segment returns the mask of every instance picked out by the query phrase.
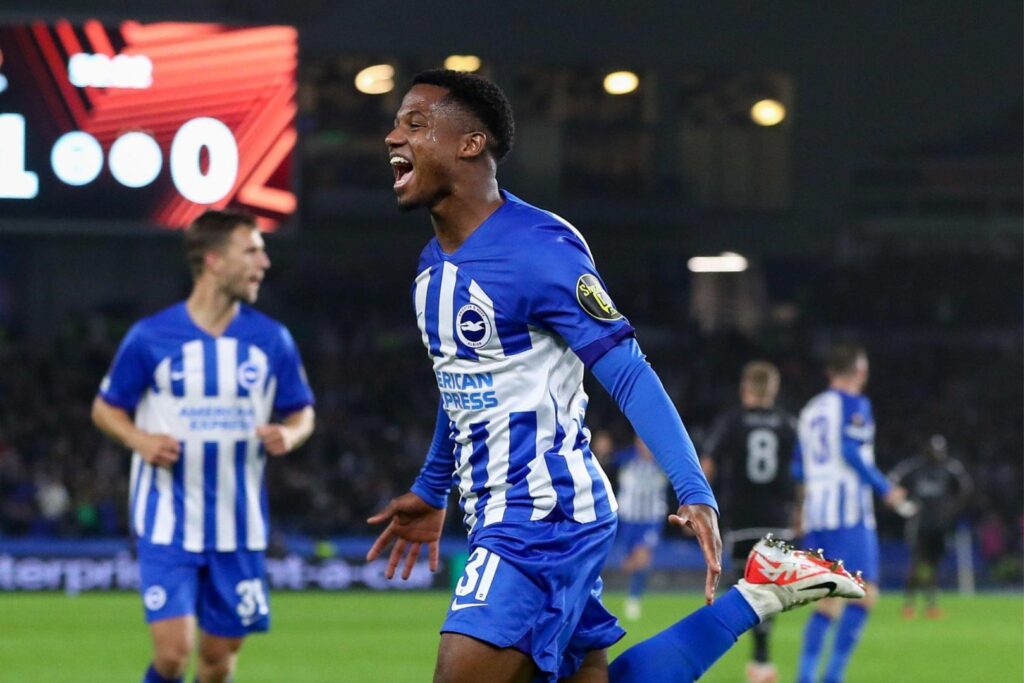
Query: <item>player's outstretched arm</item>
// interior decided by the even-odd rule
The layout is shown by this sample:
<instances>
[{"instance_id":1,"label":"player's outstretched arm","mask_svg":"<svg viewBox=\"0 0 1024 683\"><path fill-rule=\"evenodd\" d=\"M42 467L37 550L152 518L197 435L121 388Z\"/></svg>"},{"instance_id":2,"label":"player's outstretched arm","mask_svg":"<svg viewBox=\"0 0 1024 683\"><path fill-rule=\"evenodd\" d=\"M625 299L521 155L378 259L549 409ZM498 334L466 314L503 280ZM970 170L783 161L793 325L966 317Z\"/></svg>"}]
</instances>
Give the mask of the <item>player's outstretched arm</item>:
<instances>
[{"instance_id":1,"label":"player's outstretched arm","mask_svg":"<svg viewBox=\"0 0 1024 683\"><path fill-rule=\"evenodd\" d=\"M591 368L595 376L613 397L640 437L648 446L671 482L681 506L672 524L694 530L707 563L706 600L711 603L721 571L721 541L717 521L717 503L700 465L694 446L671 400L633 338L622 339L595 362Z\"/></svg>"},{"instance_id":2,"label":"player's outstretched arm","mask_svg":"<svg viewBox=\"0 0 1024 683\"><path fill-rule=\"evenodd\" d=\"M91 416L94 423L103 433L134 451L139 453L145 462L157 466L171 466L180 458L180 442L168 434L152 434L136 427L127 411L111 404L97 395L92 406Z\"/></svg>"},{"instance_id":3,"label":"player's outstretched arm","mask_svg":"<svg viewBox=\"0 0 1024 683\"><path fill-rule=\"evenodd\" d=\"M398 565L405 556L402 579L407 581L425 543L428 547L428 563L431 571L436 571L439 564L439 545L445 517L445 509L431 506L412 491L390 501L384 509L366 520L371 524L389 523L376 540L367 555L367 561L372 561L381 555L390 544L394 542L385 574L388 579L393 578Z\"/></svg>"},{"instance_id":4,"label":"player's outstretched arm","mask_svg":"<svg viewBox=\"0 0 1024 683\"><path fill-rule=\"evenodd\" d=\"M313 406L307 406L302 409L289 414L278 423L271 423L257 427L256 434L261 440L267 452L273 456L285 455L299 447L311 436L315 425L315 412Z\"/></svg>"}]
</instances>

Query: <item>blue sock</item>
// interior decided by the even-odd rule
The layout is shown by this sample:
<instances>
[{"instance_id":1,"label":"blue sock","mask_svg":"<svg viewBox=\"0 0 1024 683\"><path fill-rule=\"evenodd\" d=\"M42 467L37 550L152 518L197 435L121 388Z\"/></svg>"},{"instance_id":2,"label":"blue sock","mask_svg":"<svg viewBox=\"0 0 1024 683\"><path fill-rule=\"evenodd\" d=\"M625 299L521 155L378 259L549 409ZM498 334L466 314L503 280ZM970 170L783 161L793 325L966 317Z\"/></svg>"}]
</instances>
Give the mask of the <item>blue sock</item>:
<instances>
[{"instance_id":1,"label":"blue sock","mask_svg":"<svg viewBox=\"0 0 1024 683\"><path fill-rule=\"evenodd\" d=\"M804 632L803 647L799 663L798 683L814 683L819 659L827 633L832 623L831 617L823 613L815 611L808 620Z\"/></svg>"},{"instance_id":2,"label":"blue sock","mask_svg":"<svg viewBox=\"0 0 1024 683\"><path fill-rule=\"evenodd\" d=\"M756 614L737 589L731 589L711 605L703 607L667 629L625 651L612 662L609 668L609 680L613 683L684 683L694 681L735 644L740 635L757 624L759 620Z\"/></svg>"},{"instance_id":3,"label":"blue sock","mask_svg":"<svg viewBox=\"0 0 1024 683\"><path fill-rule=\"evenodd\" d=\"M841 683L851 655L859 640L868 616L868 611L862 606L858 604L851 604L846 607L838 624L832 655L826 670L825 683Z\"/></svg>"},{"instance_id":4,"label":"blue sock","mask_svg":"<svg viewBox=\"0 0 1024 683\"><path fill-rule=\"evenodd\" d=\"M166 678L162 676L157 672L151 663L146 672L142 683L183 683L183 677L171 678Z\"/></svg>"},{"instance_id":5,"label":"blue sock","mask_svg":"<svg viewBox=\"0 0 1024 683\"><path fill-rule=\"evenodd\" d=\"M648 571L636 571L631 575L629 585L629 596L635 598L640 598L644 592Z\"/></svg>"}]
</instances>

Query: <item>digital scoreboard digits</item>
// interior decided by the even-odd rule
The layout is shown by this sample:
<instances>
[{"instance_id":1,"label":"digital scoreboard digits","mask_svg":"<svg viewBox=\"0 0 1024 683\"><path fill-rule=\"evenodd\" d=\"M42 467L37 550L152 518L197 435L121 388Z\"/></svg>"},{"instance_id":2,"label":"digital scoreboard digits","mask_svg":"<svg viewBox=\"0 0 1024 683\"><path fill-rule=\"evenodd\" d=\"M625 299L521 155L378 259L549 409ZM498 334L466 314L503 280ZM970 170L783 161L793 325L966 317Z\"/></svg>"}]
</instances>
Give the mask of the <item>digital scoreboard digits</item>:
<instances>
[{"instance_id":1,"label":"digital scoreboard digits","mask_svg":"<svg viewBox=\"0 0 1024 683\"><path fill-rule=\"evenodd\" d=\"M294 28L277 26L240 28L211 24L125 22L115 28L91 20L79 25L62 20L52 24L0 25L0 227L6 220L55 222L100 221L182 227L208 208L239 207L254 212L263 228L271 230L297 208L291 185L292 155L295 145L297 37Z\"/></svg>"}]
</instances>

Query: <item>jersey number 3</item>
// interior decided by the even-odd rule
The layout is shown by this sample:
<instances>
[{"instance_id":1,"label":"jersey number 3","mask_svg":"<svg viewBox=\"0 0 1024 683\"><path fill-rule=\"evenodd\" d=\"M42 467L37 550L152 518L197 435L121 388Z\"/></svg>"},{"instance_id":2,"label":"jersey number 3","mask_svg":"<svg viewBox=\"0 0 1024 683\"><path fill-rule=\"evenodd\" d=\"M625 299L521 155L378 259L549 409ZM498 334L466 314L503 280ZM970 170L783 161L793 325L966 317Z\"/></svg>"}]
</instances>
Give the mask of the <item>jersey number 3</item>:
<instances>
[{"instance_id":1,"label":"jersey number 3","mask_svg":"<svg viewBox=\"0 0 1024 683\"><path fill-rule=\"evenodd\" d=\"M747 477L752 483L765 484L774 480L778 470L778 437L774 432L768 429L755 429L748 434L747 445L748 454L747 461Z\"/></svg>"},{"instance_id":2,"label":"jersey number 3","mask_svg":"<svg viewBox=\"0 0 1024 683\"><path fill-rule=\"evenodd\" d=\"M483 548L477 548L468 559L463 576L455 588L455 595L462 597L475 592L475 599L481 601L486 600L492 584L501 558L497 555Z\"/></svg>"}]
</instances>

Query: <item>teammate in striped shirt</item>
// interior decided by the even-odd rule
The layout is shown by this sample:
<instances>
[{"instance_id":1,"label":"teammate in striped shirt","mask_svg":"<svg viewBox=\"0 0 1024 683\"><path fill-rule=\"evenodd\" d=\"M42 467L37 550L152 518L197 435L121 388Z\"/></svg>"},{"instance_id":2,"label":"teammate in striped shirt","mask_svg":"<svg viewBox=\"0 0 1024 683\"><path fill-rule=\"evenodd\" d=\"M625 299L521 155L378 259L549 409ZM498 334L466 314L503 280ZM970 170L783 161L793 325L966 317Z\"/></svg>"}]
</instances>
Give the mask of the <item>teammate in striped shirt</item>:
<instances>
[{"instance_id":1,"label":"teammate in striped shirt","mask_svg":"<svg viewBox=\"0 0 1024 683\"><path fill-rule=\"evenodd\" d=\"M878 598L879 550L872 494L878 494L889 506L898 507L907 498L905 489L891 484L874 464L875 424L870 400L862 394L868 380L869 368L867 355L863 347L842 342L831 349L825 366L830 382L829 389L812 398L801 412L798 423L798 447L793 462L793 478L802 484L802 526L805 544L844 558L850 571L861 571L867 583L867 597L844 607L839 601L826 599L820 602L806 625L798 677L799 683L812 683L820 679L827 683L842 683L849 659L858 643L870 609ZM837 618L838 622L831 655L822 680L817 677L818 664L826 635Z\"/></svg>"},{"instance_id":2,"label":"teammate in striped shirt","mask_svg":"<svg viewBox=\"0 0 1024 683\"><path fill-rule=\"evenodd\" d=\"M668 482L649 449L640 438L636 437L632 446L617 453L612 463L618 467L618 486L617 497L619 508L618 542L623 545L627 554L622 564L622 569L629 578L628 596L624 605L624 614L627 620L638 620L642 612L641 602L654 552L660 541L668 509L667 498Z\"/></svg>"},{"instance_id":3,"label":"teammate in striped shirt","mask_svg":"<svg viewBox=\"0 0 1024 683\"><path fill-rule=\"evenodd\" d=\"M392 501L369 522L389 522L367 555L372 561L394 542L386 572L390 578L401 562L407 578L426 543L431 569L438 565L438 546L449 488L457 482L471 553L443 624L434 681L443 682L557 680L692 681L762 617L791 603L778 599L779 572L772 571L771 589L743 585L607 664L606 649L625 633L602 604L600 573L615 535L617 506L607 478L591 451L584 418L588 399L581 382L588 367L616 400L668 476L681 505L669 522L694 530L707 562L705 597L711 603L721 569L716 503L677 412L635 341L632 327L609 298L584 238L565 221L498 188L495 167L511 148L514 130L510 105L496 85L472 74L434 70L418 75L404 98L386 142L400 209L428 208L436 237L423 249L413 289L414 311L441 396L434 438L425 463L410 492ZM828 590L817 584L793 600L815 599Z\"/></svg>"},{"instance_id":4,"label":"teammate in striped shirt","mask_svg":"<svg viewBox=\"0 0 1024 683\"><path fill-rule=\"evenodd\" d=\"M311 434L314 422L313 398L294 342L286 327L251 308L270 263L253 217L227 211L207 211L185 231L186 249L195 284L188 299L136 323L124 338L92 408L93 421L105 433L132 449L130 520L140 562L140 588L155 652L143 683L181 681L194 648L196 623L200 629L196 680L205 683L230 680L244 635L270 628L263 552L267 549L268 523L264 472L267 454L280 457L302 444Z\"/></svg>"}]
</instances>

